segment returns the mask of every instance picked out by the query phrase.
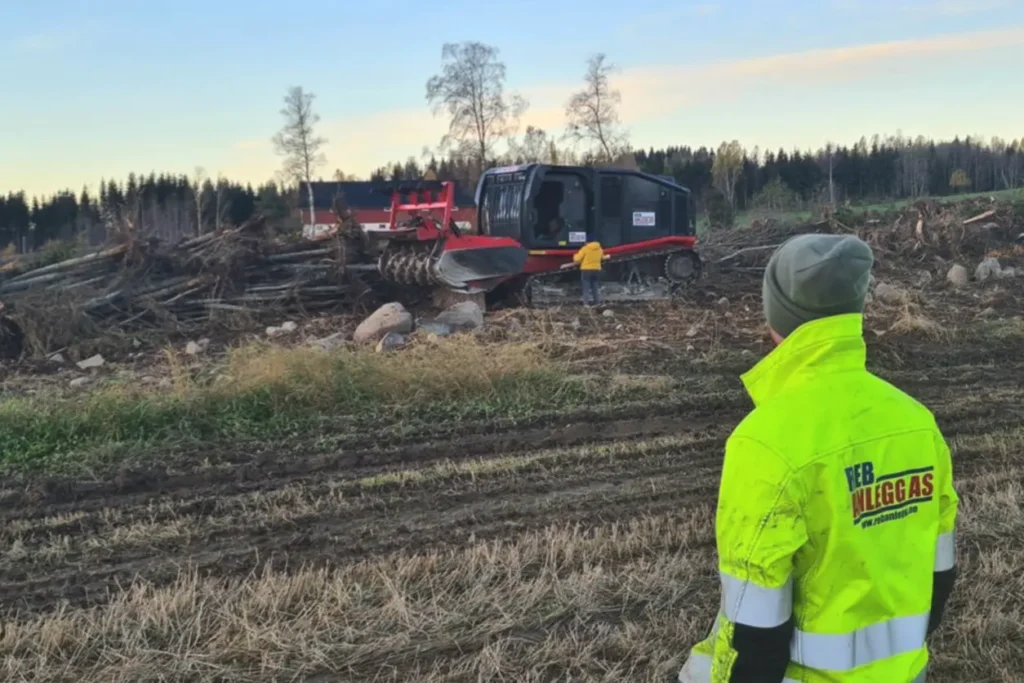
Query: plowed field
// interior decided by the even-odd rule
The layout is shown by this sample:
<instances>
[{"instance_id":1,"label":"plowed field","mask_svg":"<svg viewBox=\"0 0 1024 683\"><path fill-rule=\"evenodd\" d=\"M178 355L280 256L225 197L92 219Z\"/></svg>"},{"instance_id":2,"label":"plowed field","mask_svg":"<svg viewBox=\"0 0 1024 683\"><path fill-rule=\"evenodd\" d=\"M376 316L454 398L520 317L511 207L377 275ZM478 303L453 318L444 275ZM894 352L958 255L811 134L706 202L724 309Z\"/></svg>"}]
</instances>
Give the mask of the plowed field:
<instances>
[{"instance_id":1,"label":"plowed field","mask_svg":"<svg viewBox=\"0 0 1024 683\"><path fill-rule=\"evenodd\" d=\"M736 356L700 365L644 362L645 371L676 379L674 389L655 402L541 412L528 420L438 421L412 433L388 423L369 433L350 434L335 449L295 442L220 454L213 464L202 450L176 454L174 467L68 479L30 477L0 486L0 599L7 615L0 641L0 678L6 681L671 681L687 649L708 630L718 603L712 516L725 437L750 407L738 381ZM958 544L962 576L942 631L935 639L929 681L1024 681L1024 458L1024 362L1013 354L1019 339L1001 345L986 336L968 344L927 344L912 335L872 344L873 368L932 408L952 446L963 512Z\"/></svg>"}]
</instances>

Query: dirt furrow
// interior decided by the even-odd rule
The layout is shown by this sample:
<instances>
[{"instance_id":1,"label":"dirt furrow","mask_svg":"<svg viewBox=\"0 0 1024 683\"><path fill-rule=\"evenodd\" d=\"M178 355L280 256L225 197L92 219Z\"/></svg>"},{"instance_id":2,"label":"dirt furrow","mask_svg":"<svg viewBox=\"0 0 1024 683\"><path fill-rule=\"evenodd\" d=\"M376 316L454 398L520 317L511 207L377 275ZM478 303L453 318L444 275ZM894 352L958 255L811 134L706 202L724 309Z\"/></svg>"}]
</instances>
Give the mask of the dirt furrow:
<instances>
[{"instance_id":1,"label":"dirt furrow","mask_svg":"<svg viewBox=\"0 0 1024 683\"><path fill-rule=\"evenodd\" d=\"M6 609L37 610L55 606L54 595L75 604L91 604L105 600L108 591L139 577L158 584L171 581L182 571L191 569L205 576L223 576L248 573L271 561L277 568L334 565L385 553L429 550L504 537L546 526L553 520L591 525L686 509L703 509L708 516L716 487L714 470L677 472L667 467L630 478L617 476L606 482L590 478L565 481L545 493L496 489L456 495L437 505L407 509L400 498L393 501L379 514L359 521L342 514L297 520L280 528L224 529L214 535L193 539L183 548L164 545L136 548L135 556L121 552L112 555L107 563L92 565L66 561L62 568L45 573L8 567L3 574L9 579L0 584L0 601Z\"/></svg>"}]
</instances>

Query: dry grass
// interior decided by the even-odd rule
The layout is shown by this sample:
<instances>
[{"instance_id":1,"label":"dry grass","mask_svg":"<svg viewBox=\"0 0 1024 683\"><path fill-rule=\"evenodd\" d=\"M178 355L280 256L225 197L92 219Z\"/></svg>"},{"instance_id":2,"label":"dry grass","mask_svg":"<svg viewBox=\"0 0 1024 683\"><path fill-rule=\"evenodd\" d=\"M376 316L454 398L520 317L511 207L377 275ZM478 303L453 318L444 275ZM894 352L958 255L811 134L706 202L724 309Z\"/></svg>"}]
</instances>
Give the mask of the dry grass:
<instances>
[{"instance_id":1,"label":"dry grass","mask_svg":"<svg viewBox=\"0 0 1024 683\"><path fill-rule=\"evenodd\" d=\"M401 552L345 567L280 571L269 565L258 575L226 580L206 579L187 572L170 585L158 586L141 581L94 609L63 609L45 616L7 621L0 639L0 670L5 680L111 682L148 680L218 682L315 680L374 681L428 680L433 683L478 680L539 681L664 681L676 670L689 647L705 634L718 599L713 550L712 501L677 514L661 514L587 528L557 524L510 539L475 543L447 552ZM1023 653L1012 644L1024 642L1024 581L1019 572L1021 548L1004 541L1024 537L1024 490L1018 483L994 473L967 478L963 487L960 558L962 576L948 618L933 648L933 681L1017 681Z\"/></svg>"},{"instance_id":2,"label":"dry grass","mask_svg":"<svg viewBox=\"0 0 1024 683\"><path fill-rule=\"evenodd\" d=\"M512 541L487 543L450 553L402 554L337 570L307 570L284 575L269 568L260 577L222 582L186 575L164 589L138 584L97 610L66 610L39 619L6 624L0 644L0 668L6 680L56 681L73 672L81 681L230 681L293 680L301 676L336 674L347 680L404 680L409 676L434 680L553 680L579 676L593 680L655 680L678 665L677 656L706 626L707 614L714 601L709 505L686 519L663 515L585 531L570 527L553 527ZM441 670L439 661L456 653L460 655ZM610 657L600 675L593 665Z\"/></svg>"},{"instance_id":3,"label":"dry grass","mask_svg":"<svg viewBox=\"0 0 1024 683\"><path fill-rule=\"evenodd\" d=\"M246 392L278 389L317 403L333 401L340 383L358 391L370 391L384 401L414 402L427 397L434 399L483 394L495 391L505 381L544 372L558 372L559 368L542 350L540 343L523 342L514 344L487 345L471 335L415 344L399 353L385 354L347 348L328 353L309 348L283 348L270 345L253 345L234 350L229 356L218 391L229 392Z\"/></svg>"},{"instance_id":4,"label":"dry grass","mask_svg":"<svg viewBox=\"0 0 1024 683\"><path fill-rule=\"evenodd\" d=\"M931 319L907 302L902 307L901 313L889 328L889 332L909 336L914 335L938 342L951 341L953 334L949 328Z\"/></svg>"},{"instance_id":5,"label":"dry grass","mask_svg":"<svg viewBox=\"0 0 1024 683\"><path fill-rule=\"evenodd\" d=\"M239 438L276 438L308 428L330 416L402 411L441 415L447 411L527 411L533 408L585 401L588 391L583 382L569 375L567 366L544 352L540 344L527 342L491 345L470 337L419 343L399 353L378 354L372 350L343 348L328 352L306 348L284 348L257 343L232 350L223 364L206 368L191 368L183 356L168 350L165 364L173 385L169 391L137 383L109 384L82 399L47 396L9 400L0 405L0 463L31 464L110 443L144 443Z\"/></svg>"}]
</instances>

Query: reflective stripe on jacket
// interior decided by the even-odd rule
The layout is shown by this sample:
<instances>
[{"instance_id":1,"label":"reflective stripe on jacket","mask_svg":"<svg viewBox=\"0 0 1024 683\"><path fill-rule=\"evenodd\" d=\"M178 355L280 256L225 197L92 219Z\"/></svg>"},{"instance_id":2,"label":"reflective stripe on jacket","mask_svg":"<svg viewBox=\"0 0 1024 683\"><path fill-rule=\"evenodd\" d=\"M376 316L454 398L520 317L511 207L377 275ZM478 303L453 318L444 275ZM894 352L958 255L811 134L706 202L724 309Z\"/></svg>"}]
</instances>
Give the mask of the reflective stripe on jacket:
<instances>
[{"instance_id":1,"label":"reflective stripe on jacket","mask_svg":"<svg viewBox=\"0 0 1024 683\"><path fill-rule=\"evenodd\" d=\"M603 250L599 242L593 241L586 244L575 253L573 259L574 263L580 264L580 269L584 271L594 271L601 270L603 255Z\"/></svg>"},{"instance_id":2,"label":"reflective stripe on jacket","mask_svg":"<svg viewBox=\"0 0 1024 683\"><path fill-rule=\"evenodd\" d=\"M736 623L765 629L794 623L786 678L787 683L907 683L923 680L928 658L926 643L934 573L955 565L954 530L958 499L952 484L950 454L931 413L913 399L866 370L861 314L847 314L814 321L801 326L742 379L756 406L727 440L716 520L722 602L712 633L694 648L679 678L686 683L729 683L737 654L731 637Z\"/></svg>"}]
</instances>

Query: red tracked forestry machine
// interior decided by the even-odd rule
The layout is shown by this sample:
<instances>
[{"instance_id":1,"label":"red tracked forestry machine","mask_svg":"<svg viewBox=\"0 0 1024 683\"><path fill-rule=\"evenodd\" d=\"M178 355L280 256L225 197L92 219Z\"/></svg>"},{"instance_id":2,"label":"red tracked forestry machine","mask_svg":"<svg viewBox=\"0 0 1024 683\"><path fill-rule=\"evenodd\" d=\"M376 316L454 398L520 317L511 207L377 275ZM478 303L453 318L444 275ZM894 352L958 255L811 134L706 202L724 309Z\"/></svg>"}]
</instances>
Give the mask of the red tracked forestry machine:
<instances>
[{"instance_id":1,"label":"red tracked forestry machine","mask_svg":"<svg viewBox=\"0 0 1024 683\"><path fill-rule=\"evenodd\" d=\"M376 270L385 282L421 290L442 287L468 294L486 292L490 304L515 299L531 303L535 288L577 282L572 256L586 241L599 241L605 252L602 283L616 283L622 294L614 300L647 299L657 286L670 293L700 277L701 261L696 252L695 218L690 191L668 178L628 170L534 164L490 169L481 178L475 193L477 225L471 230L461 230L452 219L454 191L452 183L428 181L401 184L379 190L391 194L390 224L385 228L365 232L380 247Z\"/></svg>"}]
</instances>

